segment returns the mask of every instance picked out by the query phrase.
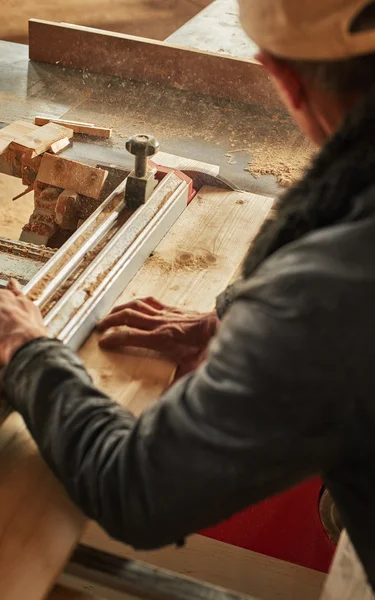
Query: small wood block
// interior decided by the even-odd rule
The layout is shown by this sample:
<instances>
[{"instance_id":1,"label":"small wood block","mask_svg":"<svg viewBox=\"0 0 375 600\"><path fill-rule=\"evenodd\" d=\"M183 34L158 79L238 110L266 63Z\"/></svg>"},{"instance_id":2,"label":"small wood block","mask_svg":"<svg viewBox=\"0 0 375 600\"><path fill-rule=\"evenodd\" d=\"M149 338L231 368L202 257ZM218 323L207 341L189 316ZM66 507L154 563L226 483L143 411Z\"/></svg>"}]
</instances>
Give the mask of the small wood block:
<instances>
[{"instance_id":1,"label":"small wood block","mask_svg":"<svg viewBox=\"0 0 375 600\"><path fill-rule=\"evenodd\" d=\"M15 141L17 138L22 137L30 133L35 131L37 127L31 123L22 121L17 121L0 130L0 155L4 153L11 143Z\"/></svg>"},{"instance_id":2,"label":"small wood block","mask_svg":"<svg viewBox=\"0 0 375 600\"><path fill-rule=\"evenodd\" d=\"M37 116L34 120L36 125L44 125L49 123L53 123L61 125L70 128L74 133L83 134L91 136L96 137L110 138L112 134L112 128L97 127L92 123L83 123L79 122L60 119L56 119L44 117Z\"/></svg>"},{"instance_id":3,"label":"small wood block","mask_svg":"<svg viewBox=\"0 0 375 600\"><path fill-rule=\"evenodd\" d=\"M80 197L76 192L69 190L64 190L59 196L56 206L55 211L55 218L56 222L62 229L69 230L76 230L78 221L77 210L77 205L79 201Z\"/></svg>"},{"instance_id":4,"label":"small wood block","mask_svg":"<svg viewBox=\"0 0 375 600\"><path fill-rule=\"evenodd\" d=\"M38 245L47 245L49 240L56 231L57 227L53 224L49 224L37 221L35 221L24 226L20 237L20 241Z\"/></svg>"},{"instance_id":5,"label":"small wood block","mask_svg":"<svg viewBox=\"0 0 375 600\"><path fill-rule=\"evenodd\" d=\"M30 149L33 157L37 156L47 151L51 145L60 140L65 138L69 138L73 137L73 131L67 127L51 123L44 126L40 127L28 122L18 121L0 130L0 154L4 152L11 143Z\"/></svg>"},{"instance_id":6,"label":"small wood block","mask_svg":"<svg viewBox=\"0 0 375 600\"><path fill-rule=\"evenodd\" d=\"M50 151L54 154L58 154L61 152L71 144L69 137L65 137L60 140L55 142L51 144Z\"/></svg>"},{"instance_id":7,"label":"small wood block","mask_svg":"<svg viewBox=\"0 0 375 600\"><path fill-rule=\"evenodd\" d=\"M69 160L61 158L51 154L46 153L43 157L39 171L38 170L37 180L59 188L68 189L91 198L98 199L105 181L108 175L107 171Z\"/></svg>"},{"instance_id":8,"label":"small wood block","mask_svg":"<svg viewBox=\"0 0 375 600\"><path fill-rule=\"evenodd\" d=\"M53 144L61 139L73 137L73 131L65 127L51 123L41 127L36 127L36 131L28 134L15 140L18 144L23 145L33 150L33 156L37 156L47 151L51 146Z\"/></svg>"}]
</instances>

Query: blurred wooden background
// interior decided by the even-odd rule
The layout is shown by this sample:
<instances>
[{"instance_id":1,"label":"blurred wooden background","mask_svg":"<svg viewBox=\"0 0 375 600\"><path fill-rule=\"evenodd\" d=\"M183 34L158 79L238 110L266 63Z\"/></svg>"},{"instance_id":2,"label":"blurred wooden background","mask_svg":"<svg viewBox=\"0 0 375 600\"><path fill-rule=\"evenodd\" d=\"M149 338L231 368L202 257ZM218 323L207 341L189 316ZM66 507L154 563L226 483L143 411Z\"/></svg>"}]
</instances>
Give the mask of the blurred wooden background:
<instances>
[{"instance_id":1,"label":"blurred wooden background","mask_svg":"<svg viewBox=\"0 0 375 600\"><path fill-rule=\"evenodd\" d=\"M3 16L0 22L0 39L23 43L27 43L27 23L29 18L36 18L57 21L61 21L115 31L140 36L163 40L171 34L211 2L211 0L24 0L20 2L9 0L3 6Z\"/></svg>"}]
</instances>

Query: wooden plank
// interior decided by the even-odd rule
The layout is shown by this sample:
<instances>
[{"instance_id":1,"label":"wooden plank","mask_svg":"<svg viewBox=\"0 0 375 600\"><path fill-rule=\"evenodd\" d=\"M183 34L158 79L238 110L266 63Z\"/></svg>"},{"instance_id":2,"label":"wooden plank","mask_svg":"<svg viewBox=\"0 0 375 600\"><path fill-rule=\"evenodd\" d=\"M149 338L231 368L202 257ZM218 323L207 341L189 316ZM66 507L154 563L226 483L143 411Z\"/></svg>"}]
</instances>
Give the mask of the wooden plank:
<instances>
[{"instance_id":1,"label":"wooden plank","mask_svg":"<svg viewBox=\"0 0 375 600\"><path fill-rule=\"evenodd\" d=\"M120 557L147 562L156 567L163 568L240 593L248 594L263 600L319 600L324 583L325 574L215 540L198 535L193 535L186 540L186 545L182 548L169 547L156 551L141 552L110 539L96 524L90 523L83 536L82 543Z\"/></svg>"},{"instance_id":2,"label":"wooden plank","mask_svg":"<svg viewBox=\"0 0 375 600\"><path fill-rule=\"evenodd\" d=\"M95 598L91 595L82 594L82 593L64 588L58 585L51 593L48 597L48 600L105 600L100 598L96 597Z\"/></svg>"},{"instance_id":3,"label":"wooden plank","mask_svg":"<svg viewBox=\"0 0 375 600\"><path fill-rule=\"evenodd\" d=\"M58 141L53 143L50 147L50 151L54 154L58 154L68 147L71 144L70 139L66 137Z\"/></svg>"},{"instance_id":4,"label":"wooden plank","mask_svg":"<svg viewBox=\"0 0 375 600\"><path fill-rule=\"evenodd\" d=\"M33 150L33 156L38 156L48 150L52 144L62 139L73 137L73 131L69 128L57 125L53 123L50 123L41 127L37 127L35 132L31 132L14 140L18 144L24 146Z\"/></svg>"},{"instance_id":5,"label":"wooden plank","mask_svg":"<svg viewBox=\"0 0 375 600\"><path fill-rule=\"evenodd\" d=\"M51 123L41 127L28 122L18 121L0 130L0 155L13 143L31 150L34 157L39 155L48 150L51 145L65 138L70 138L74 135L71 129Z\"/></svg>"},{"instance_id":6,"label":"wooden plank","mask_svg":"<svg viewBox=\"0 0 375 600\"><path fill-rule=\"evenodd\" d=\"M68 189L92 198L98 199L106 179L108 175L108 171L89 166L84 164L55 156L51 154L44 154L40 167L38 171L37 180L43 183L64 189Z\"/></svg>"},{"instance_id":7,"label":"wooden plank","mask_svg":"<svg viewBox=\"0 0 375 600\"><path fill-rule=\"evenodd\" d=\"M0 130L0 138L7 138L14 142L18 138L28 134L37 131L37 127L33 124L27 121L18 120L8 125Z\"/></svg>"},{"instance_id":8,"label":"wooden plank","mask_svg":"<svg viewBox=\"0 0 375 600\"><path fill-rule=\"evenodd\" d=\"M271 209L273 199L246 193L229 191L207 187L201 190L120 297L117 304L121 304L137 297L154 296L163 302L204 312L214 309L216 297L231 280L257 231ZM170 384L175 372L175 365L150 353L124 351L124 353L102 352L97 347L97 334L93 334L80 353L97 385L137 415Z\"/></svg>"},{"instance_id":9,"label":"wooden plank","mask_svg":"<svg viewBox=\"0 0 375 600\"><path fill-rule=\"evenodd\" d=\"M0 130L0 156L9 147L12 142L21 137L21 138L30 133L34 133L37 128L32 123L21 121L17 121L7 126Z\"/></svg>"},{"instance_id":10,"label":"wooden plank","mask_svg":"<svg viewBox=\"0 0 375 600\"><path fill-rule=\"evenodd\" d=\"M331 571L327 578L323 593L320 600L375 600L375 595L368 583L366 575L346 531L341 537L332 566Z\"/></svg>"},{"instance_id":11,"label":"wooden plank","mask_svg":"<svg viewBox=\"0 0 375 600\"><path fill-rule=\"evenodd\" d=\"M46 467L27 431L24 423L20 416L12 414L0 428L0 575L2 600L41 600L52 586L64 564L77 543L83 527L83 518L78 511L71 503L52 474Z\"/></svg>"},{"instance_id":12,"label":"wooden plank","mask_svg":"<svg viewBox=\"0 0 375 600\"><path fill-rule=\"evenodd\" d=\"M266 72L260 64L253 60L236 59L218 54L197 51L147 39L80 26L36 20L30 20L29 25L29 56L31 60L67 67L77 68L119 77L163 84L194 92L275 108L281 108L281 103Z\"/></svg>"},{"instance_id":13,"label":"wooden plank","mask_svg":"<svg viewBox=\"0 0 375 600\"><path fill-rule=\"evenodd\" d=\"M39 126L41 126L49 123L53 123L61 125L70 128L74 133L83 134L96 137L110 138L112 134L112 129L110 128L97 127L92 123L83 123L72 121L67 120L36 116L34 120L34 123Z\"/></svg>"}]
</instances>

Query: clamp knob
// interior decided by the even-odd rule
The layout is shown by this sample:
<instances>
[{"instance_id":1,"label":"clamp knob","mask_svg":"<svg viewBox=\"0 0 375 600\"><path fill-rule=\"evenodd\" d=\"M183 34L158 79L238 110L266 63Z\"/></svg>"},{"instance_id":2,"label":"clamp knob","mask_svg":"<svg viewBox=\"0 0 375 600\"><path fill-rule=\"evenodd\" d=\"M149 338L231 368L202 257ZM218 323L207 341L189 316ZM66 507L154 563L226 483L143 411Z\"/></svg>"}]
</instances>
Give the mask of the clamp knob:
<instances>
[{"instance_id":1,"label":"clamp knob","mask_svg":"<svg viewBox=\"0 0 375 600\"><path fill-rule=\"evenodd\" d=\"M145 177L147 170L147 158L156 154L159 148L159 143L154 136L143 134L138 134L131 137L126 141L126 150L135 156L135 176L139 178Z\"/></svg>"}]
</instances>

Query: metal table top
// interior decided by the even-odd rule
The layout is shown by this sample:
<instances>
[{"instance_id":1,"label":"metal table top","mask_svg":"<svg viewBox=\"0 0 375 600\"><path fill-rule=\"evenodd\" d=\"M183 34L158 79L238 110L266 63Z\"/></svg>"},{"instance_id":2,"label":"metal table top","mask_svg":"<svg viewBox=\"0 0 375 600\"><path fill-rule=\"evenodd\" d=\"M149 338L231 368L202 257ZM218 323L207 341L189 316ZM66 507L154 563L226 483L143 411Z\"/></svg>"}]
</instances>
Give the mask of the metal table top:
<instances>
[{"instance_id":1,"label":"metal table top","mask_svg":"<svg viewBox=\"0 0 375 600\"><path fill-rule=\"evenodd\" d=\"M265 152L273 147L276 139L281 137L297 151L303 140L291 120L282 113L278 115L261 107L243 103L237 103L156 84L126 80L29 61L27 46L6 42L0 42L0 96L1 104L0 121L6 124L19 119L31 120L37 115L41 115L95 123L101 126L113 127L113 137L109 140L95 140L81 137L64 155L90 164L103 163L130 166L133 158L124 150L125 139L130 135L143 131L153 133L159 140L163 151L220 166L220 175L241 189L266 195L276 195L280 189L273 176L265 176L255 179L245 170L251 160L251 145L264 145Z\"/></svg>"}]
</instances>

